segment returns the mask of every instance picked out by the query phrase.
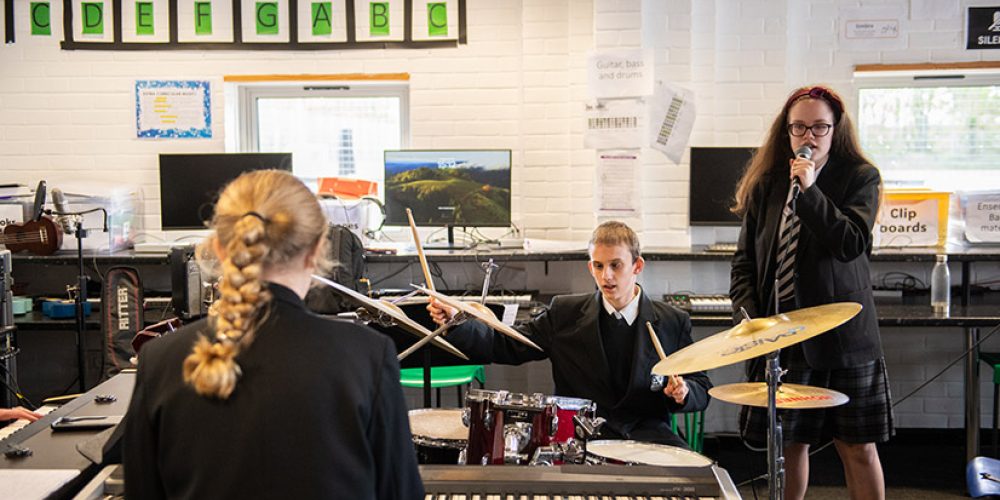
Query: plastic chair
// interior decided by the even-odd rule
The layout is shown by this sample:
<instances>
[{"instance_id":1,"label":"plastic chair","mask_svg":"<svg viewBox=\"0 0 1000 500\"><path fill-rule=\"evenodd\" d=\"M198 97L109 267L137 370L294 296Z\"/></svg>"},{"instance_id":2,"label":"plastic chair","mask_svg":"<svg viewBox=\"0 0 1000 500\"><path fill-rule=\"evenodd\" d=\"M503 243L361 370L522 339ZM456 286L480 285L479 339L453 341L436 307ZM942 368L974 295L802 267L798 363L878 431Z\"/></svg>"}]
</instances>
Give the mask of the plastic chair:
<instances>
[{"instance_id":1,"label":"plastic chair","mask_svg":"<svg viewBox=\"0 0 1000 500\"><path fill-rule=\"evenodd\" d=\"M485 385L485 373L483 365L461 365L457 366L431 367L431 387L436 389L437 408L441 406L441 387L457 386L457 400L460 407L463 403L463 396L462 387L471 384L474 380L478 382L481 389ZM424 375L423 368L406 368L401 370L400 382L403 387L422 388L424 384Z\"/></svg>"},{"instance_id":2,"label":"plastic chair","mask_svg":"<svg viewBox=\"0 0 1000 500\"><path fill-rule=\"evenodd\" d=\"M1000 433L1000 429L998 429L998 413L1000 413L1000 384L1000 353L992 352L979 352L979 359L989 365L993 368L993 381L994 385L993 398L992 425L993 423L992 439L993 455L998 456L998 433Z\"/></svg>"},{"instance_id":3,"label":"plastic chair","mask_svg":"<svg viewBox=\"0 0 1000 500\"><path fill-rule=\"evenodd\" d=\"M704 411L699 411L672 415L671 430L676 434L682 435L691 450L700 453L703 451L704 437ZM684 433L678 433L679 424L678 417L684 417Z\"/></svg>"}]
</instances>

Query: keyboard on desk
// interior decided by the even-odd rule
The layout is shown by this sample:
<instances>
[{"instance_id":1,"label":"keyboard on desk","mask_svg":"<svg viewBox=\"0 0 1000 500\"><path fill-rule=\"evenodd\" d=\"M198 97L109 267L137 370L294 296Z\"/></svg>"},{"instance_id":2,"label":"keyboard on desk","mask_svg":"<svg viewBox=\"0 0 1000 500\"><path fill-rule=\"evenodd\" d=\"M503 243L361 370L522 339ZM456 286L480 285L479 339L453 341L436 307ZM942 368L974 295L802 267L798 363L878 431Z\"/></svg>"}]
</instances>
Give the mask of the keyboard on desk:
<instances>
[{"instance_id":1,"label":"keyboard on desk","mask_svg":"<svg viewBox=\"0 0 1000 500\"><path fill-rule=\"evenodd\" d=\"M18 419L0 429L0 443L9 437L17 435L16 433L31 423L26 419ZM33 411L44 416L50 413L60 406L54 405L44 405ZM15 437L11 439L17 439Z\"/></svg>"},{"instance_id":2,"label":"keyboard on desk","mask_svg":"<svg viewBox=\"0 0 1000 500\"><path fill-rule=\"evenodd\" d=\"M470 500L544 499L567 498L632 498L637 496L653 499L690 499L735 498L731 493L736 491L729 476L724 470L714 466L692 467L667 467L600 465L566 465L553 467L487 466L483 467L439 465L421 465L420 470L427 499Z\"/></svg>"},{"instance_id":3,"label":"keyboard on desk","mask_svg":"<svg viewBox=\"0 0 1000 500\"><path fill-rule=\"evenodd\" d=\"M732 302L729 296L718 294L711 295L693 294L668 294L664 296L664 301L689 313L694 315L699 314L731 314L732 310Z\"/></svg>"}]
</instances>

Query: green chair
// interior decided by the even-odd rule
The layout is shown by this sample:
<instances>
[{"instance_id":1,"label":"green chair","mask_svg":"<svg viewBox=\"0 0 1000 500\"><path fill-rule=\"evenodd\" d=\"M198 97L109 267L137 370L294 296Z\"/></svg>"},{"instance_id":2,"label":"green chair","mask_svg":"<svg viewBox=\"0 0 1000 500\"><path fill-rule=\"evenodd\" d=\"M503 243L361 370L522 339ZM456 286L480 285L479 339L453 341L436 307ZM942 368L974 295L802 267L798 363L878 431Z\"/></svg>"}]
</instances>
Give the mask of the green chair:
<instances>
[{"instance_id":1,"label":"green chair","mask_svg":"<svg viewBox=\"0 0 1000 500\"><path fill-rule=\"evenodd\" d=\"M691 450L700 453L703 451L704 437L704 411L694 412L678 414L673 414L671 429L675 434L681 435L686 441ZM681 416L684 420L684 433L678 433L679 424L678 420Z\"/></svg>"},{"instance_id":2,"label":"green chair","mask_svg":"<svg viewBox=\"0 0 1000 500\"><path fill-rule=\"evenodd\" d=\"M462 406L463 402L462 386L470 385L474 380L478 381L480 389L484 387L485 381L485 373L483 365L461 365L457 366L431 367L431 387L436 389L437 408L441 406L441 387L457 387L458 406ZM420 388L424 387L424 373L422 368L406 368L401 370L401 377L400 382L403 387Z\"/></svg>"},{"instance_id":3,"label":"green chair","mask_svg":"<svg viewBox=\"0 0 1000 500\"><path fill-rule=\"evenodd\" d=\"M998 415L1000 408L1000 379L1000 353L996 352L979 352L979 360L985 362L993 368L993 381L994 385L993 398L992 425L993 424L992 438L993 456L996 457L998 453L998 423Z\"/></svg>"}]
</instances>

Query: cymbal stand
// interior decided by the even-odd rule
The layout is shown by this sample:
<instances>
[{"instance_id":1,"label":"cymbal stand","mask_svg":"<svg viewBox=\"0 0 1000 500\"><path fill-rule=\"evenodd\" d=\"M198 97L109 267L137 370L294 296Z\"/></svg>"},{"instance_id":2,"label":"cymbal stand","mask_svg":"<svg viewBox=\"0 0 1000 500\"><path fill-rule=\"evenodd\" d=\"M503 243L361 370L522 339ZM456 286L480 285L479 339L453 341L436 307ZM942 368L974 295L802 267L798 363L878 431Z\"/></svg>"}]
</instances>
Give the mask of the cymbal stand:
<instances>
[{"instance_id":1,"label":"cymbal stand","mask_svg":"<svg viewBox=\"0 0 1000 500\"><path fill-rule=\"evenodd\" d=\"M781 422L777 412L776 395L783 372L780 366L779 358L780 350L777 350L767 355L766 379L768 390L768 420L769 424L768 433L768 471L770 484L769 493L769 499L774 500L782 500L785 483L785 475L783 451L783 435Z\"/></svg>"},{"instance_id":2,"label":"cymbal stand","mask_svg":"<svg viewBox=\"0 0 1000 500\"><path fill-rule=\"evenodd\" d=\"M783 433L780 418L777 412L776 394L780 384L780 378L784 373L780 366L780 348L768 354L765 375L768 391L768 458L769 500L782 500L785 484L785 474L783 450ZM780 308L778 294L778 281L776 278L774 285L775 315L780 314Z\"/></svg>"}]
</instances>

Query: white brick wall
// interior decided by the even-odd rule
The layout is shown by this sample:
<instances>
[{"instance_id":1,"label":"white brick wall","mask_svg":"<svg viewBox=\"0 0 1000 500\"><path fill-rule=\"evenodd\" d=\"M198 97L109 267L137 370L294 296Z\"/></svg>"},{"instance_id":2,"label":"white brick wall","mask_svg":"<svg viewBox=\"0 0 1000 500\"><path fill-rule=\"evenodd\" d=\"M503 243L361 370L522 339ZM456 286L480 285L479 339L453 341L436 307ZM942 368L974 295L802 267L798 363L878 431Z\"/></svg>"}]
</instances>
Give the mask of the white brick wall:
<instances>
[{"instance_id":1,"label":"white brick wall","mask_svg":"<svg viewBox=\"0 0 1000 500\"><path fill-rule=\"evenodd\" d=\"M691 146L756 146L790 89L817 81L835 86L853 105L852 71L855 64L1000 60L1000 51L964 51L964 7L996 4L991 0L961 0L959 13L951 19L907 20L907 49L884 51L838 48L839 8L873 4L899 4L908 12L907 0L468 0L469 45L443 50L372 50L285 52L178 51L144 52L60 51L56 41L17 33L18 43L0 47L0 181L32 184L43 178L53 187L73 186L83 182L126 183L141 187L145 197L144 229L158 230L157 154L163 152L222 152L226 138L222 76L240 74L302 74L406 72L411 75L411 146L427 148L510 147L514 152L514 220L532 237L585 239L593 225L594 152L582 148L582 110L587 98L585 64L588 50L653 47L658 78L695 90L698 114ZM213 140L140 141L134 136L132 84L138 78L195 78L213 81ZM713 241L716 231L687 227L686 164L674 165L657 151L643 149L642 177L648 184L641 190L643 219L637 226L647 246ZM885 333L886 344L895 346L889 361L895 391L902 392L954 355L961 339L952 333L899 330ZM896 412L900 426L961 426L960 370L953 368L941 386ZM652 265L649 276L681 285L689 281L690 268ZM588 281L571 276L534 288L587 290ZM712 269L709 292L726 290L728 269ZM61 2L54 2L53 18L58 19ZM730 230L719 230L728 240L734 236Z\"/></svg>"}]
</instances>

